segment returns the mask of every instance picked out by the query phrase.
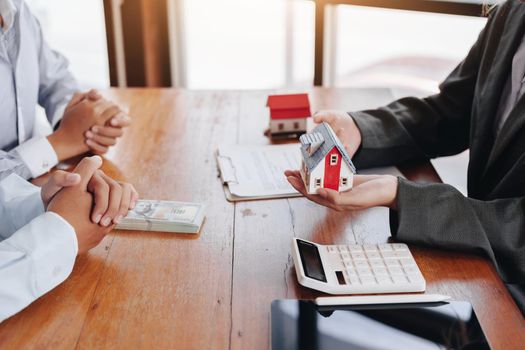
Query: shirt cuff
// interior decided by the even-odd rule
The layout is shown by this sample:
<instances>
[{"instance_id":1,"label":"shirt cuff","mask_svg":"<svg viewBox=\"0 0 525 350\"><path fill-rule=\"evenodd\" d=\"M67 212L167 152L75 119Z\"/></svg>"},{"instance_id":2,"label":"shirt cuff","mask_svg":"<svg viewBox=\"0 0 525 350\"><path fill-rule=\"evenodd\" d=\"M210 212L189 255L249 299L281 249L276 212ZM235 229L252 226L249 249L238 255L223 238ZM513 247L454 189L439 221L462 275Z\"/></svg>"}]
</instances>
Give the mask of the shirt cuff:
<instances>
[{"instance_id":1,"label":"shirt cuff","mask_svg":"<svg viewBox=\"0 0 525 350\"><path fill-rule=\"evenodd\" d=\"M15 148L15 151L20 157L29 170L33 178L35 178L50 171L58 162L57 154L49 142L46 137L35 137L27 141Z\"/></svg>"}]
</instances>

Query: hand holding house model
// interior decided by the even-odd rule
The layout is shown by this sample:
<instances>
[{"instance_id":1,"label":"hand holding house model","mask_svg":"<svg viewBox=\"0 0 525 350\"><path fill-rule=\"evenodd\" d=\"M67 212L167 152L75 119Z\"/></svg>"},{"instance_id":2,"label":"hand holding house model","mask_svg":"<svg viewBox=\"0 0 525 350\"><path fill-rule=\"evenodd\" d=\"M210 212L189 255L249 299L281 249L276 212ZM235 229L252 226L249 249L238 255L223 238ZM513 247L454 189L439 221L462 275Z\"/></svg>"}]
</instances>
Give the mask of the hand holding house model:
<instances>
[{"instance_id":1,"label":"hand holding house model","mask_svg":"<svg viewBox=\"0 0 525 350\"><path fill-rule=\"evenodd\" d=\"M351 189L353 184L353 177L356 173L356 169L352 162L348 153L330 126L326 123L321 123L311 133L300 136L302 161L300 172L305 185L306 189L309 194L316 194L317 190L321 188L332 189L341 192Z\"/></svg>"}]
</instances>

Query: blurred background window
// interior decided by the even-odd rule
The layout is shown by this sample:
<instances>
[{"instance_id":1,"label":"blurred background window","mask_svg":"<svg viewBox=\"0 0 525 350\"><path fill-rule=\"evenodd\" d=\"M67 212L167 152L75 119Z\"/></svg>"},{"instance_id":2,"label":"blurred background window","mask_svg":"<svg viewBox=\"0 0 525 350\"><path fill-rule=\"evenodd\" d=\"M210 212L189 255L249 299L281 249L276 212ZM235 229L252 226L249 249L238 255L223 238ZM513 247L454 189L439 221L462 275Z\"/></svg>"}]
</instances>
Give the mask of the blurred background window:
<instances>
[{"instance_id":1,"label":"blurred background window","mask_svg":"<svg viewBox=\"0 0 525 350\"><path fill-rule=\"evenodd\" d=\"M45 38L51 47L65 55L70 62L70 68L84 90L91 87L104 88L109 86L109 72L103 4L103 0L25 0L40 22Z\"/></svg>"},{"instance_id":2,"label":"blurred background window","mask_svg":"<svg viewBox=\"0 0 525 350\"><path fill-rule=\"evenodd\" d=\"M184 87L192 89L239 89L298 88L312 86L314 59L314 27L315 5L313 1L299 0L165 0L176 4L180 12L170 11L169 16L179 18L181 25L177 35L184 39L177 49L184 62ZM332 31L332 49L328 50L332 55L325 79L331 86L390 86L414 88L431 92L436 90L438 84L466 54L487 20L483 18L456 16L342 5L337 5L327 19ZM109 86L109 74L103 0L26 0L41 22L45 37L51 46L66 55L71 63L71 69L84 89L92 87L101 88Z\"/></svg>"}]
</instances>

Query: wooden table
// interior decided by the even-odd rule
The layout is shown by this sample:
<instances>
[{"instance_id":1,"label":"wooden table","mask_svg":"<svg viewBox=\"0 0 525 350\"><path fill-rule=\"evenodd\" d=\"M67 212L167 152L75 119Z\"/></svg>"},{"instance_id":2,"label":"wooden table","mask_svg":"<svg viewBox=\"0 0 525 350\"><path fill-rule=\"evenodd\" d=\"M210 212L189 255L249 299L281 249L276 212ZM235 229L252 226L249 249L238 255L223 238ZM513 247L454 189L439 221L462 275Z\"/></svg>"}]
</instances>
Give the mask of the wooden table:
<instances>
[{"instance_id":1,"label":"wooden table","mask_svg":"<svg viewBox=\"0 0 525 350\"><path fill-rule=\"evenodd\" d=\"M385 242L389 236L386 210L382 208L345 214L333 212L301 198L232 204L226 201L217 174L214 152L220 143L265 144L269 141L262 134L267 122L265 99L268 92L195 92L179 90L152 90L131 89L109 91L107 95L129 104L134 123L125 136L106 158L103 169L115 177L134 183L144 198L206 202L208 206L207 217L201 235L115 231L86 256L79 258L72 274L65 282L20 313L0 325L0 349L56 349L267 349L269 345L269 311L271 300L279 298L312 298L320 294L298 286L290 254L291 236L298 236L321 243L366 242ZM525 321L491 264L482 257L411 247L428 284L428 292L448 294L455 298L472 302L493 349L519 349L525 342ZM356 108L364 96L375 97L379 104L389 97L376 92L357 93L351 90L329 90L315 89L310 94L314 109L336 107L345 109ZM427 164L402 167L409 178L422 181L437 181L437 176Z\"/></svg>"}]
</instances>

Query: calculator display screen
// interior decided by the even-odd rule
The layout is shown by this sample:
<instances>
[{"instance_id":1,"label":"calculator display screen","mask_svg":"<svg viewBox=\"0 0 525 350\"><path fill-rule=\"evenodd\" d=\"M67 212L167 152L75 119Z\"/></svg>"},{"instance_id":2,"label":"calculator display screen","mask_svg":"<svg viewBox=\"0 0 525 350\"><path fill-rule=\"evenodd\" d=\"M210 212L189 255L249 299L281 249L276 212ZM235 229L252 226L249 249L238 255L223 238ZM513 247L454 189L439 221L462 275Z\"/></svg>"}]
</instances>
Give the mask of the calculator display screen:
<instances>
[{"instance_id":1,"label":"calculator display screen","mask_svg":"<svg viewBox=\"0 0 525 350\"><path fill-rule=\"evenodd\" d=\"M297 240L300 255L303 268L307 277L321 281L327 282L319 252L317 246L308 242Z\"/></svg>"}]
</instances>

